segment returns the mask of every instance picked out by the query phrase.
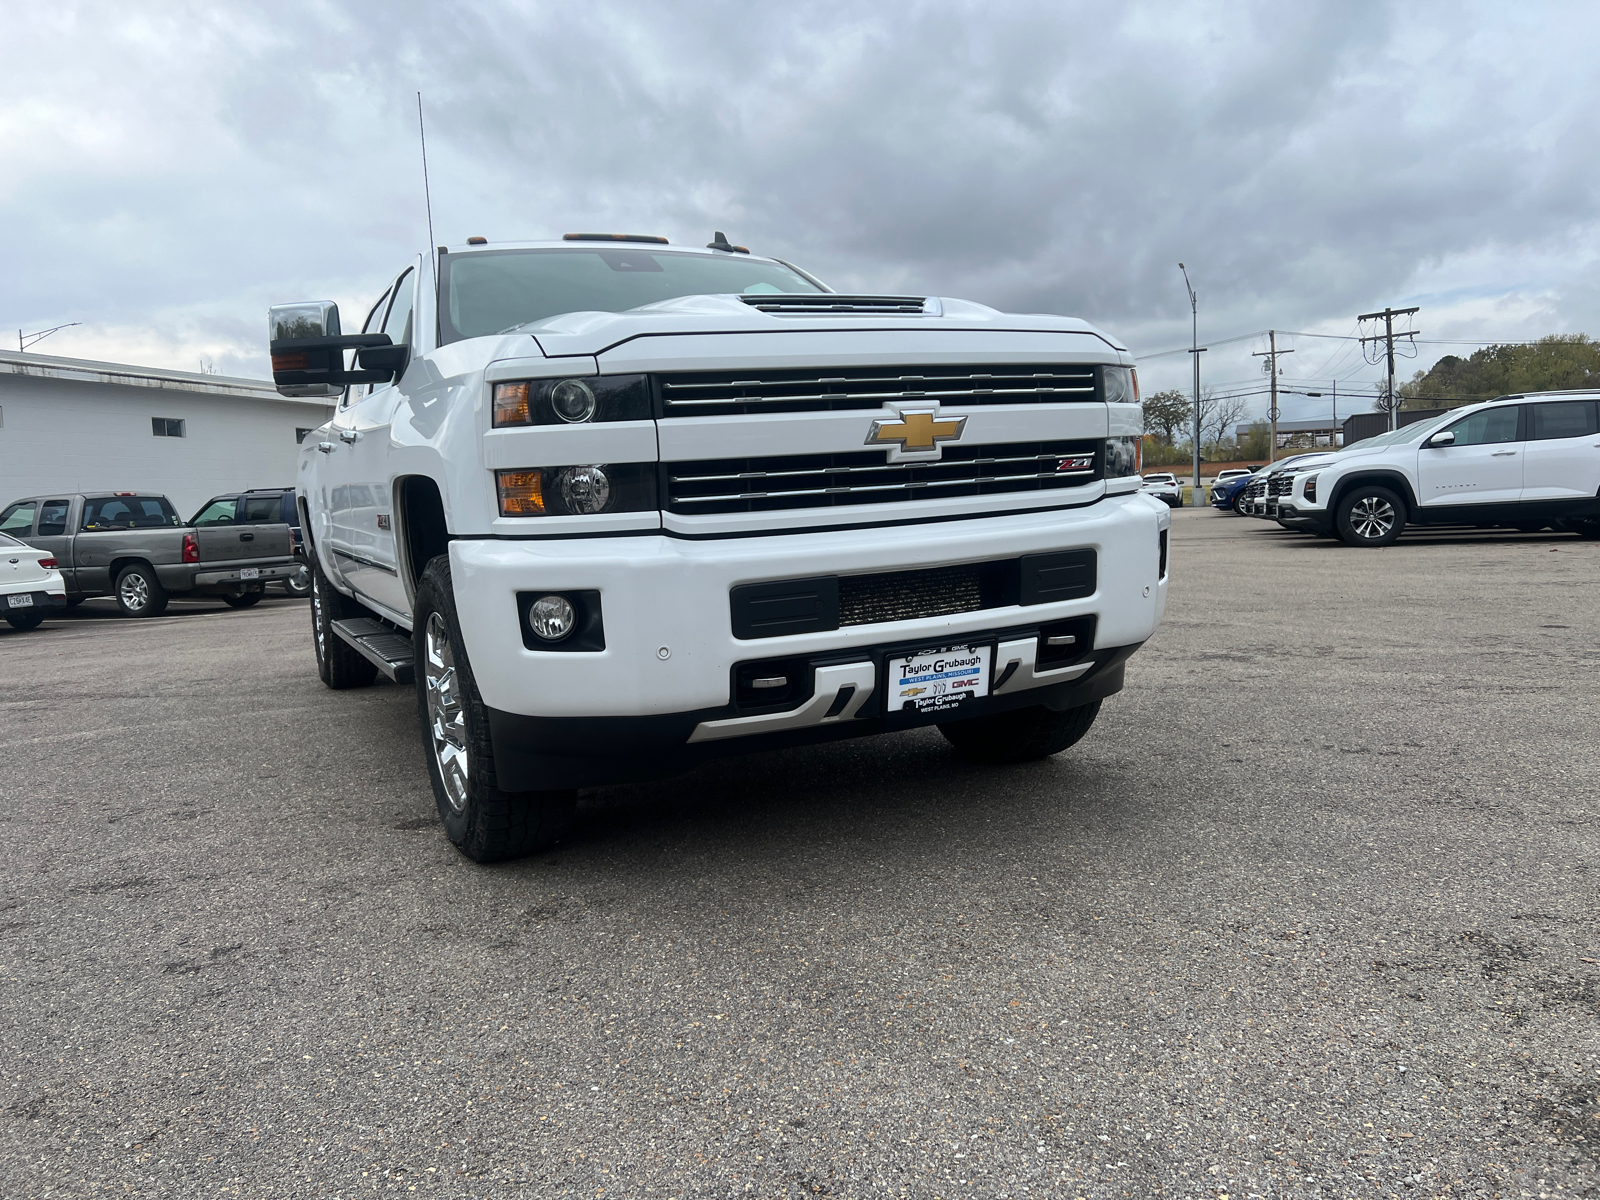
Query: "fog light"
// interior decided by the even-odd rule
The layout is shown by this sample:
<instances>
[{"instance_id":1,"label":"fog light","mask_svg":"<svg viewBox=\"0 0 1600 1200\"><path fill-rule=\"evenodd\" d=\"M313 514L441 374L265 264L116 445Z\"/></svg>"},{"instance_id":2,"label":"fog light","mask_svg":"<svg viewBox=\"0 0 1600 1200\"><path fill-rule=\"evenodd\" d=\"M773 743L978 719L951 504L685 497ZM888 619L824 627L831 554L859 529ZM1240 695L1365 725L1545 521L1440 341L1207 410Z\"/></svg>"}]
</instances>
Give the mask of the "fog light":
<instances>
[{"instance_id":1,"label":"fog light","mask_svg":"<svg viewBox=\"0 0 1600 1200\"><path fill-rule=\"evenodd\" d=\"M561 420L571 423L579 423L591 420L595 414L597 402L594 392L586 383L576 379L567 379L555 385L550 394L552 409Z\"/></svg>"},{"instance_id":2,"label":"fog light","mask_svg":"<svg viewBox=\"0 0 1600 1200\"><path fill-rule=\"evenodd\" d=\"M564 597L557 595L546 595L534 601L529 609L527 618L529 627L536 636L547 641L560 641L571 633L576 623L576 613L572 604Z\"/></svg>"},{"instance_id":3,"label":"fog light","mask_svg":"<svg viewBox=\"0 0 1600 1200\"><path fill-rule=\"evenodd\" d=\"M578 466L562 469L559 478L559 486L562 499L568 511L575 514L590 515L604 512L610 503L612 491L610 480L601 466Z\"/></svg>"}]
</instances>

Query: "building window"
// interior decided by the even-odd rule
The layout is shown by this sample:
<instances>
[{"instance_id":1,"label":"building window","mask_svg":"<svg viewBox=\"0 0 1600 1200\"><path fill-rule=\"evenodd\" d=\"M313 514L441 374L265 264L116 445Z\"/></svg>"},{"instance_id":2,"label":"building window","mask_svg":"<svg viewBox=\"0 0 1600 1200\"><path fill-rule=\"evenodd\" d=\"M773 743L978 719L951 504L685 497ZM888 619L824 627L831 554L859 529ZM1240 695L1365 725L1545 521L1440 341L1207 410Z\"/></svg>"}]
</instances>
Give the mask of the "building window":
<instances>
[{"instance_id":1,"label":"building window","mask_svg":"<svg viewBox=\"0 0 1600 1200\"><path fill-rule=\"evenodd\" d=\"M155 416L152 420L152 431L154 436L161 437L172 437L181 438L185 436L185 420Z\"/></svg>"},{"instance_id":2,"label":"building window","mask_svg":"<svg viewBox=\"0 0 1600 1200\"><path fill-rule=\"evenodd\" d=\"M296 427L295 434L297 444L302 443L308 435L315 431L310 428L302 428Z\"/></svg>"}]
</instances>

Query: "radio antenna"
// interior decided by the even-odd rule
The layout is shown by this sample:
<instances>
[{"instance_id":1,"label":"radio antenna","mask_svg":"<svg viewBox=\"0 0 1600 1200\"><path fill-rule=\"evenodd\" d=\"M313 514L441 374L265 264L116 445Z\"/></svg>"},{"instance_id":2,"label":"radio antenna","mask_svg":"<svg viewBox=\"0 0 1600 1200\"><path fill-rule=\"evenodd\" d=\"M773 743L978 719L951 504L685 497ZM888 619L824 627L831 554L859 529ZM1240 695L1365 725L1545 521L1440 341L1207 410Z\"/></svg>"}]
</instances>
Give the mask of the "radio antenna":
<instances>
[{"instance_id":1,"label":"radio antenna","mask_svg":"<svg viewBox=\"0 0 1600 1200\"><path fill-rule=\"evenodd\" d=\"M417 94L419 128L424 182L425 204L427 214L429 255L435 287L436 320L437 316L439 285L437 254L435 246L431 212L431 195L429 187L422 94L419 90Z\"/></svg>"}]
</instances>

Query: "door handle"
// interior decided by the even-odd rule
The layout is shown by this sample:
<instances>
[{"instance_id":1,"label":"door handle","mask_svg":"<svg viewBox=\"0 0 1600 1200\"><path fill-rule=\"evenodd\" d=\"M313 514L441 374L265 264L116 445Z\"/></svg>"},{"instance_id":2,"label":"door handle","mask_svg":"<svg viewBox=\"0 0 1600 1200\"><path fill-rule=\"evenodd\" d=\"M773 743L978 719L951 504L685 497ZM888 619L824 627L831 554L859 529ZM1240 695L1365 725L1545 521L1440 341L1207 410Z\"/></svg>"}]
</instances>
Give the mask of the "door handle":
<instances>
[{"instance_id":1,"label":"door handle","mask_svg":"<svg viewBox=\"0 0 1600 1200\"><path fill-rule=\"evenodd\" d=\"M242 542L254 540L255 536L253 532L244 532L239 535L239 540Z\"/></svg>"},{"instance_id":2,"label":"door handle","mask_svg":"<svg viewBox=\"0 0 1600 1200\"><path fill-rule=\"evenodd\" d=\"M353 429L342 429L339 433L340 439L348 444L356 442L362 436L359 432Z\"/></svg>"},{"instance_id":3,"label":"door handle","mask_svg":"<svg viewBox=\"0 0 1600 1200\"><path fill-rule=\"evenodd\" d=\"M1494 457L1510 456L1514 456L1517 451L1502 451L1500 452L1494 452L1490 455Z\"/></svg>"},{"instance_id":4,"label":"door handle","mask_svg":"<svg viewBox=\"0 0 1600 1200\"><path fill-rule=\"evenodd\" d=\"M326 441L318 442L317 448L321 453L330 454L336 448L333 443Z\"/></svg>"}]
</instances>

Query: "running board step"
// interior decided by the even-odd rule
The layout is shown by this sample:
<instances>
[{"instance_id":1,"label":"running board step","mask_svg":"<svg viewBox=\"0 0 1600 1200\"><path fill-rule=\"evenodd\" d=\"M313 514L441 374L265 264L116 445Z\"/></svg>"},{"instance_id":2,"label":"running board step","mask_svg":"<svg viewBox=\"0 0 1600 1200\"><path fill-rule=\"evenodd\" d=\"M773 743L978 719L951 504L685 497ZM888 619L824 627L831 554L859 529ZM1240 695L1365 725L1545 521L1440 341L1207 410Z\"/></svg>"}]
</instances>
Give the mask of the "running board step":
<instances>
[{"instance_id":1,"label":"running board step","mask_svg":"<svg viewBox=\"0 0 1600 1200\"><path fill-rule=\"evenodd\" d=\"M406 684L413 681L413 645L410 637L375 619L369 618L354 618L331 623L333 632L371 662L385 675L396 683Z\"/></svg>"}]
</instances>

